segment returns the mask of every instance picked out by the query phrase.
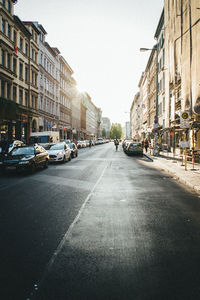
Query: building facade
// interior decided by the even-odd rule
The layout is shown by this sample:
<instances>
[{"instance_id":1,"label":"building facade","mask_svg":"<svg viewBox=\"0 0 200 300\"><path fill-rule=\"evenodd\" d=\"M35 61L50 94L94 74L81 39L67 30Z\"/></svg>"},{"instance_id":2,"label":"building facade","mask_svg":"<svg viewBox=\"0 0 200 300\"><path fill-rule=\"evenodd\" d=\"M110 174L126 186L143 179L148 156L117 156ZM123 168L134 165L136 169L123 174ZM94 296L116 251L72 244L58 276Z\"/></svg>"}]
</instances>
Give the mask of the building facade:
<instances>
[{"instance_id":1,"label":"building facade","mask_svg":"<svg viewBox=\"0 0 200 300\"><path fill-rule=\"evenodd\" d=\"M37 103L38 99L38 66L37 62L38 46L38 31L33 25L27 26L20 19L14 15L13 1L6 0L0 2L0 21L1 25L0 48L1 55L0 76L0 134L5 134L9 141L15 139L19 139L28 142L29 138L30 132L36 130L38 125ZM35 48L34 57L32 57L32 49Z\"/></svg>"},{"instance_id":2,"label":"building facade","mask_svg":"<svg viewBox=\"0 0 200 300\"><path fill-rule=\"evenodd\" d=\"M106 138L107 136L109 139L110 135L111 123L109 118L105 117L102 117L103 130L104 128L105 130L106 134Z\"/></svg>"}]
</instances>

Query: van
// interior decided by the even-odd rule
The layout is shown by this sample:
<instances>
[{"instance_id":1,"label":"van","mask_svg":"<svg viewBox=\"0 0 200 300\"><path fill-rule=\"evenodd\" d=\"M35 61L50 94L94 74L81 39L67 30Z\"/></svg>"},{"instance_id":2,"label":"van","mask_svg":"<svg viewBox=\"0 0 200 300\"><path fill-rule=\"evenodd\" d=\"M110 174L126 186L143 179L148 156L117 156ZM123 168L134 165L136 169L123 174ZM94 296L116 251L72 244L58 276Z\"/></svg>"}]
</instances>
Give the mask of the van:
<instances>
[{"instance_id":1,"label":"van","mask_svg":"<svg viewBox=\"0 0 200 300\"><path fill-rule=\"evenodd\" d=\"M31 144L35 144L36 143L41 144L56 143L60 142L59 136L59 132L55 131L45 131L41 132L35 132L31 133L30 138L30 142Z\"/></svg>"}]
</instances>

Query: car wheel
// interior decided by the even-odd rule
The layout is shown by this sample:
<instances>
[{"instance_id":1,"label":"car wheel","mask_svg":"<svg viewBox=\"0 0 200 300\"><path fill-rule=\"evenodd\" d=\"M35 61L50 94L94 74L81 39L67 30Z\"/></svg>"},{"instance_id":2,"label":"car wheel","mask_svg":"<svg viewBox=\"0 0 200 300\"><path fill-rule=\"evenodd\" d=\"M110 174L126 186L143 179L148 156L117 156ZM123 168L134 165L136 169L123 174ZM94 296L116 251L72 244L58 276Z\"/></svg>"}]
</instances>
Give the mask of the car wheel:
<instances>
[{"instance_id":1,"label":"car wheel","mask_svg":"<svg viewBox=\"0 0 200 300\"><path fill-rule=\"evenodd\" d=\"M78 156L78 152L76 152L76 158Z\"/></svg>"},{"instance_id":2,"label":"car wheel","mask_svg":"<svg viewBox=\"0 0 200 300\"><path fill-rule=\"evenodd\" d=\"M43 167L44 169L48 168L48 159L46 159Z\"/></svg>"},{"instance_id":3,"label":"car wheel","mask_svg":"<svg viewBox=\"0 0 200 300\"><path fill-rule=\"evenodd\" d=\"M71 153L68 159L68 161L71 161Z\"/></svg>"},{"instance_id":4,"label":"car wheel","mask_svg":"<svg viewBox=\"0 0 200 300\"><path fill-rule=\"evenodd\" d=\"M36 170L36 166L34 162L30 165L30 166L29 170L32 175Z\"/></svg>"}]
</instances>

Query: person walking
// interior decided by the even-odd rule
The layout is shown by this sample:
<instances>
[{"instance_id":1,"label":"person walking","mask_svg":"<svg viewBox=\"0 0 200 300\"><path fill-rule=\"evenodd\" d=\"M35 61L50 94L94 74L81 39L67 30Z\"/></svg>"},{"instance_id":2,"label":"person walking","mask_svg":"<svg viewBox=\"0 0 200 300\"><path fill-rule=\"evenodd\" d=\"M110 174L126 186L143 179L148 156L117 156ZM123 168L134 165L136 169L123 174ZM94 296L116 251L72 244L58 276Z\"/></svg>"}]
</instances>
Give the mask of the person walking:
<instances>
[{"instance_id":1,"label":"person walking","mask_svg":"<svg viewBox=\"0 0 200 300\"><path fill-rule=\"evenodd\" d=\"M144 141L144 147L146 151L146 153L147 153L149 145L149 143L147 139L147 137Z\"/></svg>"},{"instance_id":2,"label":"person walking","mask_svg":"<svg viewBox=\"0 0 200 300\"><path fill-rule=\"evenodd\" d=\"M9 144L5 138L5 136L2 136L1 139L0 143L1 153L3 156L8 153Z\"/></svg>"},{"instance_id":3,"label":"person walking","mask_svg":"<svg viewBox=\"0 0 200 300\"><path fill-rule=\"evenodd\" d=\"M116 152L118 149L119 143L118 139L115 139L114 142L116 148Z\"/></svg>"}]
</instances>

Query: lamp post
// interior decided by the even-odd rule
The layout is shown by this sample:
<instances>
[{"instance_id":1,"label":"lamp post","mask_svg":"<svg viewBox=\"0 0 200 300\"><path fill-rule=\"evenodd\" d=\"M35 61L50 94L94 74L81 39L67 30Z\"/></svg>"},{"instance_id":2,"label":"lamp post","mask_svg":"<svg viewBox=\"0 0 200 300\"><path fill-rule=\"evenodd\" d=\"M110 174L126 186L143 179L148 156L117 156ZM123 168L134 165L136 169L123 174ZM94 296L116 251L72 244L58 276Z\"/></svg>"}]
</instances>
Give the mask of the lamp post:
<instances>
[{"instance_id":1,"label":"lamp post","mask_svg":"<svg viewBox=\"0 0 200 300\"><path fill-rule=\"evenodd\" d=\"M140 52L152 51L156 51L156 113L154 119L154 150L153 154L154 156L158 155L158 151L157 147L158 141L157 131L158 125L158 44L157 44L152 48L140 48Z\"/></svg>"}]
</instances>

